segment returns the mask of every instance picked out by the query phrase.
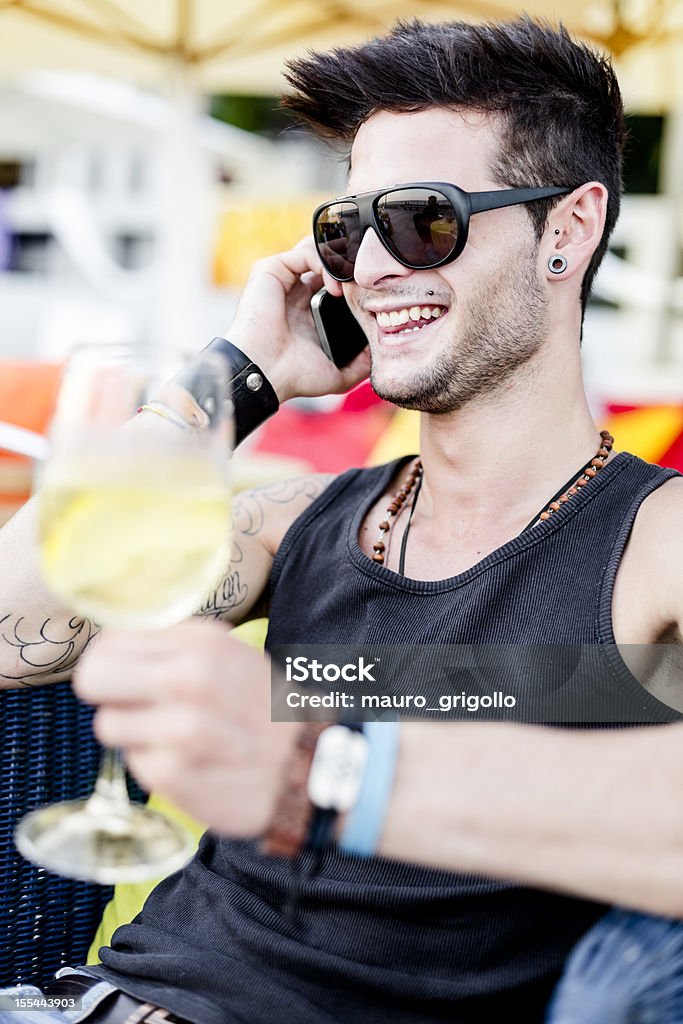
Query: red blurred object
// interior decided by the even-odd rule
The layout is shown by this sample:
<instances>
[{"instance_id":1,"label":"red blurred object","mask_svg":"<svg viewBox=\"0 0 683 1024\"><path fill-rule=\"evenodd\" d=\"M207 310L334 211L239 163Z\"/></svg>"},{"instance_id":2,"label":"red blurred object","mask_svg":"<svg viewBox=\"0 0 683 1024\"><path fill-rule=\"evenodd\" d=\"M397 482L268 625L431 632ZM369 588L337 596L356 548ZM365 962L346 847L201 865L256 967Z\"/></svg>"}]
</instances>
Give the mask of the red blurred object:
<instances>
[{"instance_id":1,"label":"red blurred object","mask_svg":"<svg viewBox=\"0 0 683 1024\"><path fill-rule=\"evenodd\" d=\"M683 473L683 433L681 433L667 451L663 453L659 460L660 464L665 466L674 468Z\"/></svg>"},{"instance_id":2,"label":"red blurred object","mask_svg":"<svg viewBox=\"0 0 683 1024\"><path fill-rule=\"evenodd\" d=\"M369 380L365 380L358 385L345 396L341 406L344 411L353 412L363 411L373 406L384 404L393 409L394 407L388 403L384 403L383 401L373 390Z\"/></svg>"},{"instance_id":3,"label":"red blurred object","mask_svg":"<svg viewBox=\"0 0 683 1024\"><path fill-rule=\"evenodd\" d=\"M260 430L255 447L256 451L282 455L304 460L310 465L312 471L340 473L352 466L364 466L371 451L388 426L394 411L394 406L379 399L371 392L373 399L356 389L345 400L340 409L326 412L313 412L290 405L283 406L275 417L267 422Z\"/></svg>"}]
</instances>

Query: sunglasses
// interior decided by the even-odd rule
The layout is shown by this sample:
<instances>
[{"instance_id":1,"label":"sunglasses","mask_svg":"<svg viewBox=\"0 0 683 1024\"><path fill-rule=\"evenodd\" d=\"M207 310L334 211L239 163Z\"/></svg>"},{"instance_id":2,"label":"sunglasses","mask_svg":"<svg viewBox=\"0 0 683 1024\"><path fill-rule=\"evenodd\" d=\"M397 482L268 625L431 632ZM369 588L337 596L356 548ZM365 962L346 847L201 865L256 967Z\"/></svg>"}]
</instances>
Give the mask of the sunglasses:
<instances>
[{"instance_id":1,"label":"sunglasses","mask_svg":"<svg viewBox=\"0 0 683 1024\"><path fill-rule=\"evenodd\" d=\"M318 207L313 214L313 234L317 250L324 267L335 280L345 282L353 280L356 257L366 230L372 227L386 250L403 266L414 270L434 269L454 261L464 249L468 235L470 216L476 213L520 204L571 192L569 187L551 187L501 190L469 193L453 184L440 182L422 182L401 185L339 198Z\"/></svg>"}]
</instances>

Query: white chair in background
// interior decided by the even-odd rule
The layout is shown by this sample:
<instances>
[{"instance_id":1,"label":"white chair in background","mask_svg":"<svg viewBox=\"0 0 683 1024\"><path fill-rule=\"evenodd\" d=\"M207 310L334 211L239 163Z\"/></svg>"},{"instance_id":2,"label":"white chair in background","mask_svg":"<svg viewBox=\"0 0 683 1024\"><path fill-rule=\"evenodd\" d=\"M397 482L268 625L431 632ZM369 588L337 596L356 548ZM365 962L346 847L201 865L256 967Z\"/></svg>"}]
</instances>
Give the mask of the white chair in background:
<instances>
[{"instance_id":1,"label":"white chair in background","mask_svg":"<svg viewBox=\"0 0 683 1024\"><path fill-rule=\"evenodd\" d=\"M26 456L36 460L41 461L47 457L48 443L45 436L15 425L0 421L0 450Z\"/></svg>"},{"instance_id":2,"label":"white chair in background","mask_svg":"<svg viewBox=\"0 0 683 1024\"><path fill-rule=\"evenodd\" d=\"M0 458L0 527L23 505L31 490L33 471L32 464L23 459ZM43 435L15 425L0 421L0 453L4 452L27 457L33 460L40 461L45 459L48 451L48 442Z\"/></svg>"}]
</instances>

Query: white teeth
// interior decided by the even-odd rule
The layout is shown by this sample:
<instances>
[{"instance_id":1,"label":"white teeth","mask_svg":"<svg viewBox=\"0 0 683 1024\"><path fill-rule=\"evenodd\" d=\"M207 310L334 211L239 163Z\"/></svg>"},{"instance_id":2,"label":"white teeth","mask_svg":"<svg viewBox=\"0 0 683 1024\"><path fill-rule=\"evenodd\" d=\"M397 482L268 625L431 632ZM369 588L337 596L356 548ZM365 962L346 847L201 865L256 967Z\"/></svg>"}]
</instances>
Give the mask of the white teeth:
<instances>
[{"instance_id":1,"label":"white teeth","mask_svg":"<svg viewBox=\"0 0 683 1024\"><path fill-rule=\"evenodd\" d=\"M441 316L445 311L443 307L421 307L416 305L411 307L398 310L393 310L386 312L378 312L376 315L377 322L380 327L395 327L407 323L411 321L416 322L423 320L435 319Z\"/></svg>"}]
</instances>

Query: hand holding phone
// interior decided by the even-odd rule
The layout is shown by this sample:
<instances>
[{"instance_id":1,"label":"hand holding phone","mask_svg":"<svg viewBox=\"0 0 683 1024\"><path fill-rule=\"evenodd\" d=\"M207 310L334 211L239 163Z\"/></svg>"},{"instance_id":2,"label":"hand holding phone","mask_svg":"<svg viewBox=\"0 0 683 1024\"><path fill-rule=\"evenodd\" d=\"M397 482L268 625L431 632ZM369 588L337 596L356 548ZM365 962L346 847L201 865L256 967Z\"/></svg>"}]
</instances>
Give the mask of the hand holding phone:
<instances>
[{"instance_id":1,"label":"hand holding phone","mask_svg":"<svg viewBox=\"0 0 683 1024\"><path fill-rule=\"evenodd\" d=\"M310 298L322 283L318 258L312 238L308 238L287 252L257 261L242 292L234 320L227 332L227 337L263 370L277 393L280 403L295 397L312 397L344 393L368 376L370 371L369 353L367 349L355 358L353 349L338 357L341 364L351 359L350 365L337 365L321 349L320 337L313 320ZM347 311L348 323L358 342L356 351L360 352L366 342L354 318ZM333 314L324 322L330 324L331 335L338 318Z\"/></svg>"},{"instance_id":2,"label":"hand holding phone","mask_svg":"<svg viewBox=\"0 0 683 1024\"><path fill-rule=\"evenodd\" d=\"M329 359L340 369L349 365L353 360L368 344L367 338L344 298L332 295L323 287L311 299L311 311L321 347Z\"/></svg>"}]
</instances>

